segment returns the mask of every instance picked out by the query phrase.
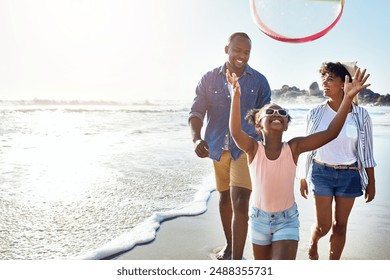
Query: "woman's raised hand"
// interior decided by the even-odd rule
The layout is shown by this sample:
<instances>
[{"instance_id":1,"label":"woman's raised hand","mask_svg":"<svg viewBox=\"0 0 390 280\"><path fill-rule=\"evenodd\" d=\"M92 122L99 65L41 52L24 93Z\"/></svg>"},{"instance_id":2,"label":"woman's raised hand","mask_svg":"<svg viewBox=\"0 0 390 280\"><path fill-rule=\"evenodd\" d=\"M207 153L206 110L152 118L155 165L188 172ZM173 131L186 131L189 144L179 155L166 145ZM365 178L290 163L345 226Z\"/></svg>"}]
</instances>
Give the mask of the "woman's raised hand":
<instances>
[{"instance_id":1,"label":"woman's raised hand","mask_svg":"<svg viewBox=\"0 0 390 280\"><path fill-rule=\"evenodd\" d=\"M344 90L345 95L351 98L351 99L362 90L371 85L369 84L365 84L370 75L366 74L366 70L365 68L362 72L360 68L358 68L353 78L352 82L350 82L350 79L348 75L345 77Z\"/></svg>"}]
</instances>

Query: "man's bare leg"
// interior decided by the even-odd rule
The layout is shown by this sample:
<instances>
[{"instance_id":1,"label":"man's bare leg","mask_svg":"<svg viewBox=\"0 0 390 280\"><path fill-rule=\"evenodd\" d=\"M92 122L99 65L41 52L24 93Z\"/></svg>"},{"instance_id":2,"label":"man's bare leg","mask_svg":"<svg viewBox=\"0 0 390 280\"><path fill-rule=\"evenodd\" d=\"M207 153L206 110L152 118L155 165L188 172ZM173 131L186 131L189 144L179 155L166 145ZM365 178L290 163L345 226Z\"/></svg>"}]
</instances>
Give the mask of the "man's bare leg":
<instances>
[{"instance_id":1,"label":"man's bare leg","mask_svg":"<svg viewBox=\"0 0 390 280\"><path fill-rule=\"evenodd\" d=\"M249 199L251 194L251 190L245 188L237 187L232 186L231 189L231 195L233 208L232 229L232 238L233 258L231 259L237 260L242 260L245 245L247 236L248 224L248 215Z\"/></svg>"},{"instance_id":2,"label":"man's bare leg","mask_svg":"<svg viewBox=\"0 0 390 280\"><path fill-rule=\"evenodd\" d=\"M232 229L231 231L232 225L232 208L231 201L230 190L220 192L219 206L220 216L226 240L226 244L222 250L215 256L219 260L229 260L231 259L232 249Z\"/></svg>"}]
</instances>

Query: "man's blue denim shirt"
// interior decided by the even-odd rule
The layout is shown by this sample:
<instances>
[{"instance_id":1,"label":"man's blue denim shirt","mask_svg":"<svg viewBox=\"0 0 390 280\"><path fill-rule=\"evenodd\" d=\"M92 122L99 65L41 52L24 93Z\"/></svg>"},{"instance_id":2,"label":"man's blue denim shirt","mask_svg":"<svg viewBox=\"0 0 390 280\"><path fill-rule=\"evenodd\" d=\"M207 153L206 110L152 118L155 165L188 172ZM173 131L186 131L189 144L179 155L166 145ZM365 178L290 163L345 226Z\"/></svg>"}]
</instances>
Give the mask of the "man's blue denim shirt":
<instances>
[{"instance_id":1,"label":"man's blue denim shirt","mask_svg":"<svg viewBox=\"0 0 390 280\"><path fill-rule=\"evenodd\" d=\"M226 67L223 65L205 74L201 79L196 88L196 95L193 101L190 113L188 118L197 117L203 121L207 113L207 122L205 131L204 140L208 143L210 155L210 158L219 161L221 156L225 137L229 132L229 119L230 113L231 95L228 88L228 83L226 79ZM271 90L267 80L262 74L247 65L243 75L239 79L241 90L241 107L242 129L257 140L260 139L255 132L255 127L247 122L244 118L249 110L255 108L260 108L269 103L271 98ZM238 158L242 152L236 145L230 136L229 149L234 160Z\"/></svg>"}]
</instances>

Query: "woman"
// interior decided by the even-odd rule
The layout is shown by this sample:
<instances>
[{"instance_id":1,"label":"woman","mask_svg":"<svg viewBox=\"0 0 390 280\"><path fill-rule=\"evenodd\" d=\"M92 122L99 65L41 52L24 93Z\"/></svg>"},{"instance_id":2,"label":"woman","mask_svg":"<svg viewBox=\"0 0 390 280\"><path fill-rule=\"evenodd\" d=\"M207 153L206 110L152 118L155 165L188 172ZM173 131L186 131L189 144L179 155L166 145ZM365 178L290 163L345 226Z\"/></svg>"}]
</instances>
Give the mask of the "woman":
<instances>
[{"instance_id":1,"label":"woman","mask_svg":"<svg viewBox=\"0 0 390 280\"><path fill-rule=\"evenodd\" d=\"M229 125L231 134L237 146L246 153L252 182L252 191L249 229L253 246L254 259L267 259L292 260L296 258L299 236L299 228L298 211L294 196L294 182L298 157L302 153L316 149L336 138L342 128L353 99L356 94L369 85L365 85L368 76L359 69L354 76L354 80L351 84L348 78L345 82L345 98L341 104L340 109L325 129L319 132L303 137L296 137L286 142L282 141L283 133L287 130L290 118L287 111L276 104L266 105L261 110L255 109L248 113L248 121L255 126L257 133L262 135L262 141L257 141L245 132L242 128L241 120L240 87L237 76L227 71L227 79L232 88L232 98Z\"/></svg>"},{"instance_id":2,"label":"woman","mask_svg":"<svg viewBox=\"0 0 390 280\"><path fill-rule=\"evenodd\" d=\"M352 103L346 120L340 133L336 139L316 150L310 152L307 156L303 174L300 188L301 194L304 198L308 198L308 189L307 178L313 192L315 201L315 222L311 229L311 238L309 246L309 259L315 260L319 259L318 250L318 241L331 230L329 260L336 260L340 259L346 240L347 223L356 197L363 195L364 189L366 202L372 201L375 196L375 183L374 168L376 164L373 157L372 123L368 112L363 108ZM324 94L327 98L326 102L310 110L307 119L307 131L308 135L325 129L338 111L344 99L344 84L346 75L351 80L351 75L343 64L330 62L323 64L320 70Z\"/></svg>"}]
</instances>

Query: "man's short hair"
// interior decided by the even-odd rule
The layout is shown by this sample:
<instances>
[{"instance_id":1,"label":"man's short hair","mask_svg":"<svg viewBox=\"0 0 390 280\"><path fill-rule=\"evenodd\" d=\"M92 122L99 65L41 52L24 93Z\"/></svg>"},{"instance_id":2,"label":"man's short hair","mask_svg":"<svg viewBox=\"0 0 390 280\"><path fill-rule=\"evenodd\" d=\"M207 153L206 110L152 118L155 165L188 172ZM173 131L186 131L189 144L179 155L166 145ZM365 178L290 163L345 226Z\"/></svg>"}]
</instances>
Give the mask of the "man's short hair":
<instances>
[{"instance_id":1,"label":"man's short hair","mask_svg":"<svg viewBox=\"0 0 390 280\"><path fill-rule=\"evenodd\" d=\"M228 45L230 45L230 44L234 38L240 36L238 37L242 37L248 39L250 42L251 40L250 38L246 33L242 32L237 32L233 33L233 34L229 36L228 41Z\"/></svg>"}]
</instances>

